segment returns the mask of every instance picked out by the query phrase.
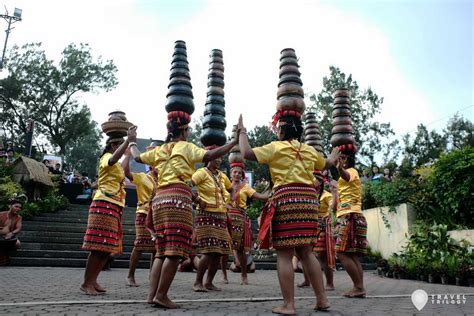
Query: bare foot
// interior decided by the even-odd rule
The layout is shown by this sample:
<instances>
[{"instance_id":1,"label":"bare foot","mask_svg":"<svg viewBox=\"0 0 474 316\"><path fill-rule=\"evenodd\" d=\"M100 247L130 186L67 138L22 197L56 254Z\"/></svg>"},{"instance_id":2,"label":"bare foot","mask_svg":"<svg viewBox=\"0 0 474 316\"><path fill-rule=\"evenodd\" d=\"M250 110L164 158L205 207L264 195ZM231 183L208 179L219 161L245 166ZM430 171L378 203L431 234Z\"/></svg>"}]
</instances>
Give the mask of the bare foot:
<instances>
[{"instance_id":1,"label":"bare foot","mask_svg":"<svg viewBox=\"0 0 474 316\"><path fill-rule=\"evenodd\" d=\"M131 287L138 287L141 286L137 284L134 278L135 277L128 277L127 280L127 284Z\"/></svg>"},{"instance_id":2,"label":"bare foot","mask_svg":"<svg viewBox=\"0 0 474 316\"><path fill-rule=\"evenodd\" d=\"M301 288L305 287L308 287L310 285L309 282L305 281L302 282L296 285Z\"/></svg>"},{"instance_id":3,"label":"bare foot","mask_svg":"<svg viewBox=\"0 0 474 316\"><path fill-rule=\"evenodd\" d=\"M203 285L199 283L195 283L193 286L193 290L196 292L206 292L208 291Z\"/></svg>"},{"instance_id":4,"label":"bare foot","mask_svg":"<svg viewBox=\"0 0 474 316\"><path fill-rule=\"evenodd\" d=\"M96 282L94 285L95 290L100 293L104 293L107 291L103 288Z\"/></svg>"},{"instance_id":5,"label":"bare foot","mask_svg":"<svg viewBox=\"0 0 474 316\"><path fill-rule=\"evenodd\" d=\"M155 307L160 307L168 309L176 309L180 308L180 306L172 301L167 297L161 298L159 299L155 297L153 301L153 302L155 305Z\"/></svg>"},{"instance_id":6,"label":"bare foot","mask_svg":"<svg viewBox=\"0 0 474 316\"><path fill-rule=\"evenodd\" d=\"M345 297L352 298L364 298L366 297L366 293L364 288L353 288L351 291L343 293L344 298Z\"/></svg>"},{"instance_id":7,"label":"bare foot","mask_svg":"<svg viewBox=\"0 0 474 316\"><path fill-rule=\"evenodd\" d=\"M91 286L81 285L80 290L86 295L96 296L98 293L93 286Z\"/></svg>"},{"instance_id":8,"label":"bare foot","mask_svg":"<svg viewBox=\"0 0 474 316\"><path fill-rule=\"evenodd\" d=\"M228 279L223 277L222 279L222 283L227 284L229 283Z\"/></svg>"},{"instance_id":9,"label":"bare foot","mask_svg":"<svg viewBox=\"0 0 474 316\"><path fill-rule=\"evenodd\" d=\"M244 285L248 285L249 283L248 282L248 278L246 277L242 277L241 279L241 283L239 284Z\"/></svg>"},{"instance_id":10,"label":"bare foot","mask_svg":"<svg viewBox=\"0 0 474 316\"><path fill-rule=\"evenodd\" d=\"M326 285L325 290L328 291L334 291L335 289L334 285Z\"/></svg>"},{"instance_id":11,"label":"bare foot","mask_svg":"<svg viewBox=\"0 0 474 316\"><path fill-rule=\"evenodd\" d=\"M284 306L280 306L272 309L272 313L279 314L290 315L294 315L296 314L296 310L293 308L289 308Z\"/></svg>"},{"instance_id":12,"label":"bare foot","mask_svg":"<svg viewBox=\"0 0 474 316\"><path fill-rule=\"evenodd\" d=\"M221 288L219 288L212 284L207 284L203 286L208 290L215 291L221 291Z\"/></svg>"}]
</instances>

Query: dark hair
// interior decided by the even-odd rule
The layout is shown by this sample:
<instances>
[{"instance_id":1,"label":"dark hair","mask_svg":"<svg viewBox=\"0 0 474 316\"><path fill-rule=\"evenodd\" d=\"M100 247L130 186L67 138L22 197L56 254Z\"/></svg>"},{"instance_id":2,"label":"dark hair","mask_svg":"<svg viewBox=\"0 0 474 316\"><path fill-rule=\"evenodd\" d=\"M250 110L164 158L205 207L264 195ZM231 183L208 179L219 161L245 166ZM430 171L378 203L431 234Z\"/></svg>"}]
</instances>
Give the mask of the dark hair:
<instances>
[{"instance_id":1,"label":"dark hair","mask_svg":"<svg viewBox=\"0 0 474 316\"><path fill-rule=\"evenodd\" d=\"M184 119L178 119L174 118L170 120L169 120L166 125L168 132L168 134L166 138L165 143L169 143L172 139L178 137L183 131L185 126L188 125L188 121L187 123Z\"/></svg>"},{"instance_id":2,"label":"dark hair","mask_svg":"<svg viewBox=\"0 0 474 316\"><path fill-rule=\"evenodd\" d=\"M355 153L353 152L342 152L348 157L347 159L347 163L349 168L355 168Z\"/></svg>"},{"instance_id":3,"label":"dark hair","mask_svg":"<svg viewBox=\"0 0 474 316\"><path fill-rule=\"evenodd\" d=\"M286 140L295 139L299 141L300 141L303 130L302 122L301 122L300 118L298 118L294 116L282 116L279 120L279 122L283 123L280 128L281 128L281 140Z\"/></svg>"},{"instance_id":4,"label":"dark hair","mask_svg":"<svg viewBox=\"0 0 474 316\"><path fill-rule=\"evenodd\" d=\"M102 156L109 152L110 152L111 148L111 144L113 143L107 143L105 147L101 153L100 156L101 159L102 157Z\"/></svg>"}]
</instances>

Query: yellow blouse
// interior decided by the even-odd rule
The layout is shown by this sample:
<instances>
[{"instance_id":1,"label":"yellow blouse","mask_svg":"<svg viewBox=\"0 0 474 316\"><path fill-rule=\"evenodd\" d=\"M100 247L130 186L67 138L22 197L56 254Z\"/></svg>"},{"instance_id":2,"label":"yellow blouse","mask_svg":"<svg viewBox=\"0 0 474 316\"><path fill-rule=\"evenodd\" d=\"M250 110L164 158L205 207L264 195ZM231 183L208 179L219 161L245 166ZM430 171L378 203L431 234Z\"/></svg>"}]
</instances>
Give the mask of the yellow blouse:
<instances>
[{"instance_id":1,"label":"yellow blouse","mask_svg":"<svg viewBox=\"0 0 474 316\"><path fill-rule=\"evenodd\" d=\"M124 206L126 193L124 187L125 174L121 166L118 162L111 166L108 165L109 160L113 155L110 153L106 153L101 157L99 162L98 187L93 199L94 201L101 200L113 203L122 207Z\"/></svg>"},{"instance_id":2,"label":"yellow blouse","mask_svg":"<svg viewBox=\"0 0 474 316\"><path fill-rule=\"evenodd\" d=\"M138 201L136 213L148 214L148 206L150 202L153 197L152 196L154 189L155 184L153 178L145 173L132 173L133 178L132 182L136 185L136 189Z\"/></svg>"},{"instance_id":3,"label":"yellow blouse","mask_svg":"<svg viewBox=\"0 0 474 316\"><path fill-rule=\"evenodd\" d=\"M227 210L226 206L229 200L230 196L228 192L231 188L231 182L225 174L220 171L219 170L217 175L213 175L208 168L200 168L193 174L192 179L193 182L197 187L200 199L207 203L206 211L213 212L226 212Z\"/></svg>"},{"instance_id":4,"label":"yellow blouse","mask_svg":"<svg viewBox=\"0 0 474 316\"><path fill-rule=\"evenodd\" d=\"M320 203L318 213L318 217L324 217L329 216L330 208L332 201L332 194L327 191L323 191L323 192L320 198Z\"/></svg>"},{"instance_id":5,"label":"yellow blouse","mask_svg":"<svg viewBox=\"0 0 474 316\"><path fill-rule=\"evenodd\" d=\"M350 168L346 170L350 175L349 181L345 181L341 176L338 181L339 202L337 212L337 217L347 214L352 213L362 213L361 206L361 184L359 176L357 170L353 168Z\"/></svg>"},{"instance_id":6,"label":"yellow blouse","mask_svg":"<svg viewBox=\"0 0 474 316\"><path fill-rule=\"evenodd\" d=\"M290 141L275 141L261 147L252 148L259 163L268 164L273 182L275 187L291 183L298 183L312 185L314 180L313 173L314 170L322 170L325 165L325 158L312 147L294 140Z\"/></svg>"},{"instance_id":7,"label":"yellow blouse","mask_svg":"<svg viewBox=\"0 0 474 316\"><path fill-rule=\"evenodd\" d=\"M195 170L195 163L202 162L204 156L207 151L189 142L183 141L168 143L161 146L158 146L152 150L145 152L140 155L140 160L144 163L154 167L158 168L158 176L157 187L160 188L171 184L175 184L179 183L188 185Z\"/></svg>"},{"instance_id":8,"label":"yellow blouse","mask_svg":"<svg viewBox=\"0 0 474 316\"><path fill-rule=\"evenodd\" d=\"M246 209L247 207L247 199L252 197L253 195L256 191L247 184L244 184L239 191L238 199L238 206L243 209ZM235 207L235 202L237 202L233 199L232 203Z\"/></svg>"}]
</instances>

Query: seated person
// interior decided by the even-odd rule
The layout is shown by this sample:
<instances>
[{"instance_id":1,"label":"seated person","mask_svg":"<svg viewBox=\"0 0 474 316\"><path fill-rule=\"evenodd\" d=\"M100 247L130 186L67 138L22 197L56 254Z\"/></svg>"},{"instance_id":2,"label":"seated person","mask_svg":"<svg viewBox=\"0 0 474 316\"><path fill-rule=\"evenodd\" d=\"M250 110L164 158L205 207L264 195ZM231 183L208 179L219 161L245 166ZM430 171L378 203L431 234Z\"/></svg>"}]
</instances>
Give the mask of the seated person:
<instances>
[{"instance_id":1,"label":"seated person","mask_svg":"<svg viewBox=\"0 0 474 316\"><path fill-rule=\"evenodd\" d=\"M256 267L253 257L249 252L247 255L247 272L249 273L253 273L256 271ZM234 255L233 258L234 258L232 263L229 269L230 270L233 272L240 273L241 271L240 263L237 256Z\"/></svg>"},{"instance_id":2,"label":"seated person","mask_svg":"<svg viewBox=\"0 0 474 316\"><path fill-rule=\"evenodd\" d=\"M16 236L21 231L22 225L22 218L19 214L22 208L23 200L19 198L13 198L10 202L9 211L0 212L0 246L1 250L19 249L20 243Z\"/></svg>"}]
</instances>

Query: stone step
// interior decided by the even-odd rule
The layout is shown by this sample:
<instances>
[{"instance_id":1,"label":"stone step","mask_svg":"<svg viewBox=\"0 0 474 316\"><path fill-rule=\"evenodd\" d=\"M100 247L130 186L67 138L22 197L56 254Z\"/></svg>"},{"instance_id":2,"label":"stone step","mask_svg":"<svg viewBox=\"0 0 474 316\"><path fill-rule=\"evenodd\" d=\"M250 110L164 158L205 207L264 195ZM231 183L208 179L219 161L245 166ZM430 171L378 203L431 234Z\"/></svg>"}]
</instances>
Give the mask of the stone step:
<instances>
[{"instance_id":1,"label":"stone step","mask_svg":"<svg viewBox=\"0 0 474 316\"><path fill-rule=\"evenodd\" d=\"M82 247L82 241L80 244L76 243L69 243L71 244L63 243L48 243L28 242L22 241L22 248L32 250L40 250L63 251L84 251L80 248ZM133 248L133 243L129 244L123 244L123 252L131 252Z\"/></svg>"},{"instance_id":2,"label":"stone step","mask_svg":"<svg viewBox=\"0 0 474 316\"><path fill-rule=\"evenodd\" d=\"M49 222L44 222L46 223L41 222L25 221L23 225L23 230L25 231L29 230L30 231L47 231L70 232L80 232L84 233L86 230L86 223L71 223L65 224L54 222L55 223ZM131 224L123 224L123 231L129 233L135 233L135 226Z\"/></svg>"},{"instance_id":3,"label":"stone step","mask_svg":"<svg viewBox=\"0 0 474 316\"><path fill-rule=\"evenodd\" d=\"M20 242L33 242L51 244L55 243L68 244L73 244L82 245L83 241L83 236L71 237L60 237L62 238L54 237L48 237L44 236L40 237L32 236L21 236L20 240L22 241ZM123 243L125 244L129 244L133 245L134 239L135 241L135 236L129 235L125 235L123 239Z\"/></svg>"},{"instance_id":4,"label":"stone step","mask_svg":"<svg viewBox=\"0 0 474 316\"><path fill-rule=\"evenodd\" d=\"M60 251L56 250L32 250L20 249L15 253L15 257L45 258L63 258L82 259L86 259L89 253L88 251L80 250L73 251L69 250L64 250ZM125 252L120 255L116 256L116 259L129 260L131 253L129 252ZM142 253L139 260L150 261L151 253Z\"/></svg>"},{"instance_id":5,"label":"stone step","mask_svg":"<svg viewBox=\"0 0 474 316\"><path fill-rule=\"evenodd\" d=\"M46 237L54 237L59 239L64 238L83 238L84 236L84 232L68 232L46 231L23 231L21 234L21 241L23 241L26 239L23 237L36 237L38 238L37 242L41 241L41 238ZM127 231L123 233L125 238L126 236L128 241L128 239L134 240L135 238L135 232Z\"/></svg>"},{"instance_id":6,"label":"stone step","mask_svg":"<svg viewBox=\"0 0 474 316\"><path fill-rule=\"evenodd\" d=\"M70 267L85 268L86 263L86 259L62 258L42 258L20 257L10 257L10 264L16 266L37 266L60 267ZM112 268L129 268L129 260L123 260L115 259L111 265ZM146 269L149 268L149 262L139 261L136 268L142 268Z\"/></svg>"},{"instance_id":7,"label":"stone step","mask_svg":"<svg viewBox=\"0 0 474 316\"><path fill-rule=\"evenodd\" d=\"M55 222L62 223L82 223L87 224L87 220L88 220L87 216L85 217L71 217L67 216L61 217L55 217L37 216L33 218L33 222L42 222L55 223ZM135 216L131 217L126 217L122 218L122 224L133 225L134 225L135 221ZM58 216L58 213L54 215Z\"/></svg>"}]
</instances>

